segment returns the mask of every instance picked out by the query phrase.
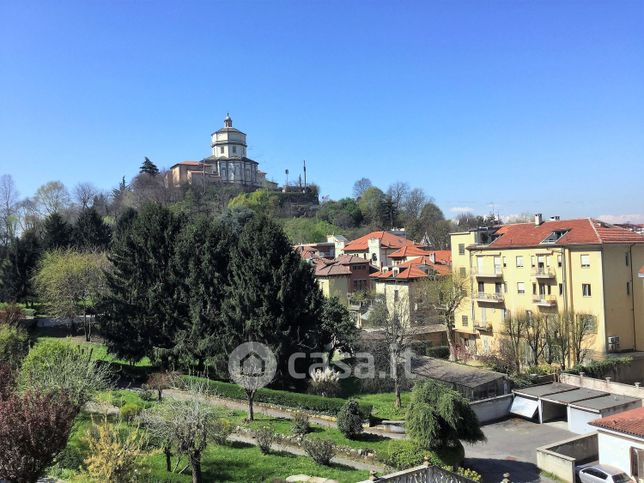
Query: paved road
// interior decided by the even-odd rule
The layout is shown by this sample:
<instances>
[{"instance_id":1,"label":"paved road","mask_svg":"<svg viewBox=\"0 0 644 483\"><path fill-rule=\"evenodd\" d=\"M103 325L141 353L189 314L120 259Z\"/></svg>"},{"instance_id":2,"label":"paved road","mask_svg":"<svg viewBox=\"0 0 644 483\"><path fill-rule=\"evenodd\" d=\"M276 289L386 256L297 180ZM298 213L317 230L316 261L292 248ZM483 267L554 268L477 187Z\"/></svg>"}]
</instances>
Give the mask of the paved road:
<instances>
[{"instance_id":1,"label":"paved road","mask_svg":"<svg viewBox=\"0 0 644 483\"><path fill-rule=\"evenodd\" d=\"M536 463L536 448L543 445L576 436L557 423L547 423L542 425L518 418L514 418L481 427L488 442L471 445L465 444L466 464L484 475L484 483L497 483L501 481L505 472L510 472L511 481L516 483L535 482L548 482L553 481L540 476Z\"/></svg>"}]
</instances>

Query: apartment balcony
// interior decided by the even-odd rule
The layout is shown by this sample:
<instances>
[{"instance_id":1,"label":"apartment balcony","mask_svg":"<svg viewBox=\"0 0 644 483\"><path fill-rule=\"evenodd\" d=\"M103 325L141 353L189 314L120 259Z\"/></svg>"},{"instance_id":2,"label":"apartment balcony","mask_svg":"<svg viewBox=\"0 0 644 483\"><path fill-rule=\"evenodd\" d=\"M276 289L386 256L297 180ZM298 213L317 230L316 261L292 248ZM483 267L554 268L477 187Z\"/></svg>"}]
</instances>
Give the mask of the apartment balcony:
<instances>
[{"instance_id":1,"label":"apartment balcony","mask_svg":"<svg viewBox=\"0 0 644 483\"><path fill-rule=\"evenodd\" d=\"M533 301L537 306L542 307L550 308L555 307L557 306L557 302L555 298L551 296L540 295L542 296L537 296L533 297Z\"/></svg>"},{"instance_id":2,"label":"apartment balcony","mask_svg":"<svg viewBox=\"0 0 644 483\"><path fill-rule=\"evenodd\" d=\"M479 331L491 332L493 328L492 324L488 322L480 321L474 321L473 325L475 326L473 327Z\"/></svg>"},{"instance_id":3,"label":"apartment balcony","mask_svg":"<svg viewBox=\"0 0 644 483\"><path fill-rule=\"evenodd\" d=\"M500 267L481 268L474 266L473 269L473 274L478 278L502 278L503 274L502 268Z\"/></svg>"},{"instance_id":4,"label":"apartment balcony","mask_svg":"<svg viewBox=\"0 0 644 483\"><path fill-rule=\"evenodd\" d=\"M555 278L556 275L554 270L546 267L547 268L541 268L533 269L532 272L532 276L538 279L551 279Z\"/></svg>"},{"instance_id":5,"label":"apartment balcony","mask_svg":"<svg viewBox=\"0 0 644 483\"><path fill-rule=\"evenodd\" d=\"M493 303L503 303L504 299L503 294L499 293L494 293L478 292L474 297L478 302Z\"/></svg>"}]
</instances>

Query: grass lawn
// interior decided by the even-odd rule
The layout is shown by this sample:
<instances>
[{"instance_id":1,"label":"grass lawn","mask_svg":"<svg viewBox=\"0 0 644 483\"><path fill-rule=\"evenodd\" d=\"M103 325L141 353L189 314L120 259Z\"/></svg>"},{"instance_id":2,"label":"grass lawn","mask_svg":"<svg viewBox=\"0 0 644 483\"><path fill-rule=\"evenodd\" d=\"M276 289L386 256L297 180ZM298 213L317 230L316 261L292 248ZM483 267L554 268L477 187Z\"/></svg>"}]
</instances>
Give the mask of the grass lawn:
<instances>
[{"instance_id":1,"label":"grass lawn","mask_svg":"<svg viewBox=\"0 0 644 483\"><path fill-rule=\"evenodd\" d=\"M69 343L92 351L92 358L95 360L99 360L120 365L138 367L152 367L152 363L148 357L145 357L139 361L134 363L125 360L119 359L108 353L106 346L104 344L97 342L88 342L84 340L84 337L64 337L42 336L37 336L37 341L52 340L61 340L68 341Z\"/></svg>"},{"instance_id":2,"label":"grass lawn","mask_svg":"<svg viewBox=\"0 0 644 483\"><path fill-rule=\"evenodd\" d=\"M354 482L368 479L368 471L361 471L339 465L324 466L316 464L311 458L278 452L263 456L256 446L239 443L231 443L224 446L210 444L203 455L202 466L204 481L226 481L263 482L296 474L304 474L335 479L341 482ZM87 453L87 444L83 441L91 424L91 416L82 412L77 420L65 450L59 457L59 464L50 470L50 476L66 481L82 482L87 480L74 469L81 465ZM165 472L165 456L159 450L151 450L141 460L142 472L150 482L191 482L190 468L179 474ZM103 392L99 399L104 400L126 397L133 402L139 396L125 396L126 391ZM221 414L234 422L240 421L244 412L221 408ZM178 467L182 469L187 463L184 458ZM96 421L100 421L100 416L94 416Z\"/></svg>"},{"instance_id":3,"label":"grass lawn","mask_svg":"<svg viewBox=\"0 0 644 483\"><path fill-rule=\"evenodd\" d=\"M411 392L407 391L401 393L401 397L402 405L400 409L394 407L395 396L393 392L387 393L379 393L357 394L353 395L352 397L361 402L367 403L373 405L372 415L377 418L389 420L400 420L405 419L410 400Z\"/></svg>"}]
</instances>

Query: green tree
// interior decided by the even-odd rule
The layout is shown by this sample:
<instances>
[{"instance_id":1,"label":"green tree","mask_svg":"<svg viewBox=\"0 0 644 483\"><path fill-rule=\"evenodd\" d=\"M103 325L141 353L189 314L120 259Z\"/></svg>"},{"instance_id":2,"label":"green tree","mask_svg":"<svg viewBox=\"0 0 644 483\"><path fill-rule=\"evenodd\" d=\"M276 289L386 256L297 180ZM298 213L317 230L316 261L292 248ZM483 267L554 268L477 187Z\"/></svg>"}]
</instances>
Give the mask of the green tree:
<instances>
[{"instance_id":1,"label":"green tree","mask_svg":"<svg viewBox=\"0 0 644 483\"><path fill-rule=\"evenodd\" d=\"M52 250L62 248L68 248L72 242L72 228L58 212L54 212L46 218L43 224L43 239L42 243L45 250Z\"/></svg>"},{"instance_id":2,"label":"green tree","mask_svg":"<svg viewBox=\"0 0 644 483\"><path fill-rule=\"evenodd\" d=\"M112 264L112 270L106 274L108 292L100 304L100 326L110 351L129 360L137 360L145 356L153 357L158 349L164 350L173 349L176 332L186 324L187 309L182 299L174 263L176 241L181 229L181 221L166 208L157 204L149 204L144 206L138 215L131 210L126 211L118 220L110 253L108 257Z\"/></svg>"},{"instance_id":3,"label":"green tree","mask_svg":"<svg viewBox=\"0 0 644 483\"><path fill-rule=\"evenodd\" d=\"M322 348L319 322L322 310L322 295L313 276L311 268L294 252L287 238L277 224L265 216L256 216L242 228L237 246L233 249L230 265L230 282L222 308L225 325L225 341L229 352L241 343L252 341L264 343L271 348L277 359L278 378L288 380L287 362L290 355L299 351L308 352ZM252 413L252 395L249 395L249 413Z\"/></svg>"},{"instance_id":4,"label":"green tree","mask_svg":"<svg viewBox=\"0 0 644 483\"><path fill-rule=\"evenodd\" d=\"M359 336L359 330L356 325L356 321L351 315L346 306L340 303L336 297L329 299L324 299L320 326L322 334L322 339L328 349L328 362L333 359L334 352L338 350L350 353L355 349Z\"/></svg>"},{"instance_id":5,"label":"green tree","mask_svg":"<svg viewBox=\"0 0 644 483\"><path fill-rule=\"evenodd\" d=\"M477 417L466 398L459 393L433 380L429 379L416 383L412 391L411 399L406 418L406 430L409 438L423 448L431 450L447 447L460 447L460 440L472 443L485 440Z\"/></svg>"},{"instance_id":6,"label":"green tree","mask_svg":"<svg viewBox=\"0 0 644 483\"><path fill-rule=\"evenodd\" d=\"M339 228L325 221L312 218L289 218L284 221L283 228L290 241L295 244L321 242L326 241L327 235L339 233Z\"/></svg>"},{"instance_id":7,"label":"green tree","mask_svg":"<svg viewBox=\"0 0 644 483\"><path fill-rule=\"evenodd\" d=\"M229 280L230 251L237 243L236 228L229 219L214 220L204 215L185 225L178 239L174 262L180 279L179 288L181 297L189 308L189 323L178 329L175 336L174 351L175 355L189 365L196 361L198 371L203 371L206 360L223 355L221 337L222 324L221 315L221 306Z\"/></svg>"},{"instance_id":8,"label":"green tree","mask_svg":"<svg viewBox=\"0 0 644 483\"><path fill-rule=\"evenodd\" d=\"M228 208L235 209L246 208L251 210L258 214L271 215L275 213L279 207L279 199L276 194L265 189L259 189L250 193L241 193L234 197L228 204Z\"/></svg>"},{"instance_id":9,"label":"green tree","mask_svg":"<svg viewBox=\"0 0 644 483\"><path fill-rule=\"evenodd\" d=\"M147 157L145 157L139 171L140 174L147 174L153 176L157 176L155 175L159 174L159 170L157 166Z\"/></svg>"},{"instance_id":10,"label":"green tree","mask_svg":"<svg viewBox=\"0 0 644 483\"><path fill-rule=\"evenodd\" d=\"M0 265L0 287L4 300L17 301L30 301L33 297L32 274L36 267L41 253L41 245L40 240L34 228L24 232L20 238L14 238L10 244L5 250L4 260Z\"/></svg>"},{"instance_id":11,"label":"green tree","mask_svg":"<svg viewBox=\"0 0 644 483\"><path fill-rule=\"evenodd\" d=\"M87 208L82 210L78 218L74 227L74 243L78 248L87 250L91 249L106 250L110 242L111 232L109 226L104 223L95 208Z\"/></svg>"},{"instance_id":12,"label":"green tree","mask_svg":"<svg viewBox=\"0 0 644 483\"><path fill-rule=\"evenodd\" d=\"M92 321L87 315L93 311L100 297L105 293L106 287L105 274L108 268L108 262L105 254L96 252L80 252L71 250L55 250L47 253L41 258L34 280L37 291L42 301L46 303L51 314L60 319L69 320L74 324L77 318L83 316L82 322L87 342L91 340Z\"/></svg>"},{"instance_id":13,"label":"green tree","mask_svg":"<svg viewBox=\"0 0 644 483\"><path fill-rule=\"evenodd\" d=\"M365 218L366 222L374 226L379 227L384 226L386 222L385 201L385 195L378 187L370 187L363 191L358 201L358 205Z\"/></svg>"},{"instance_id":14,"label":"green tree","mask_svg":"<svg viewBox=\"0 0 644 483\"><path fill-rule=\"evenodd\" d=\"M322 204L318 212L318 217L323 220L342 228L358 227L363 220L363 215L357 202L352 198L344 198L337 201L328 201Z\"/></svg>"}]
</instances>

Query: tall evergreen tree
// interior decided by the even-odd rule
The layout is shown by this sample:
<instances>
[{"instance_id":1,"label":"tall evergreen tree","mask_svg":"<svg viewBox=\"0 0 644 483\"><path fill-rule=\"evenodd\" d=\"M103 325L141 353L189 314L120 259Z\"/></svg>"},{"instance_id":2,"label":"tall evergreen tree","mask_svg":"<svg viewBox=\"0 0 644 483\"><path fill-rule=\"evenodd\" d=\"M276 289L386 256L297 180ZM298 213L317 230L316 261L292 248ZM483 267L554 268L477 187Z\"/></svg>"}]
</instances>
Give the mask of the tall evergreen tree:
<instances>
[{"instance_id":1,"label":"tall evergreen tree","mask_svg":"<svg viewBox=\"0 0 644 483\"><path fill-rule=\"evenodd\" d=\"M74 227L74 242L77 247L83 249L96 249L103 250L107 248L110 242L111 232L109 226L105 224L94 207L82 210L78 218Z\"/></svg>"},{"instance_id":2,"label":"tall evergreen tree","mask_svg":"<svg viewBox=\"0 0 644 483\"><path fill-rule=\"evenodd\" d=\"M224 317L227 348L232 349L242 342L254 341L266 344L273 350L277 360L278 378L284 381L288 380L287 367L289 355L302 350L307 353L321 349L323 342L319 321L322 313L322 295L314 279L311 269L293 250L286 236L278 225L265 216L257 215L245 225L240 234L238 244L232 252L230 267L230 282L222 308Z\"/></svg>"},{"instance_id":3,"label":"tall evergreen tree","mask_svg":"<svg viewBox=\"0 0 644 483\"><path fill-rule=\"evenodd\" d=\"M34 296L32 282L32 276L38 262L41 252L41 243L36 231L32 229L24 232L20 238L15 238L4 251L4 259L0 265L0 292L3 300L16 301L26 301L33 300Z\"/></svg>"},{"instance_id":4,"label":"tall evergreen tree","mask_svg":"<svg viewBox=\"0 0 644 483\"><path fill-rule=\"evenodd\" d=\"M159 174L159 170L157 166L147 157L145 157L143 163L140 168L140 173L143 174L148 174L152 176L157 176L155 175Z\"/></svg>"},{"instance_id":5,"label":"tall evergreen tree","mask_svg":"<svg viewBox=\"0 0 644 483\"><path fill-rule=\"evenodd\" d=\"M181 222L167 208L153 204L144 206L138 216L130 209L119 218L109 258L114 268L106 275L109 293L99 306L101 330L107 340L109 351L130 360L137 360L145 356L154 356L172 349L177 331L185 325L187 309L180 299L179 283L173 265L175 242L180 232Z\"/></svg>"},{"instance_id":6,"label":"tall evergreen tree","mask_svg":"<svg viewBox=\"0 0 644 483\"><path fill-rule=\"evenodd\" d=\"M194 221L185 225L177 241L177 248L175 258L176 270L182 283L179 286L182 299L189 308L189 322L185 327L178 330L175 337L174 353L181 362L189 364L196 362L198 371L203 371L206 362L223 353L224 346L221 339L222 322L221 315L221 307L229 280L229 265L231 248L236 244L237 237L230 223L222 221L215 221L205 216L198 218Z\"/></svg>"},{"instance_id":7,"label":"tall evergreen tree","mask_svg":"<svg viewBox=\"0 0 644 483\"><path fill-rule=\"evenodd\" d=\"M62 249L67 248L72 244L72 228L68 222L57 212L54 212L46 218L43 224L43 243L42 243L44 250Z\"/></svg>"}]
</instances>

